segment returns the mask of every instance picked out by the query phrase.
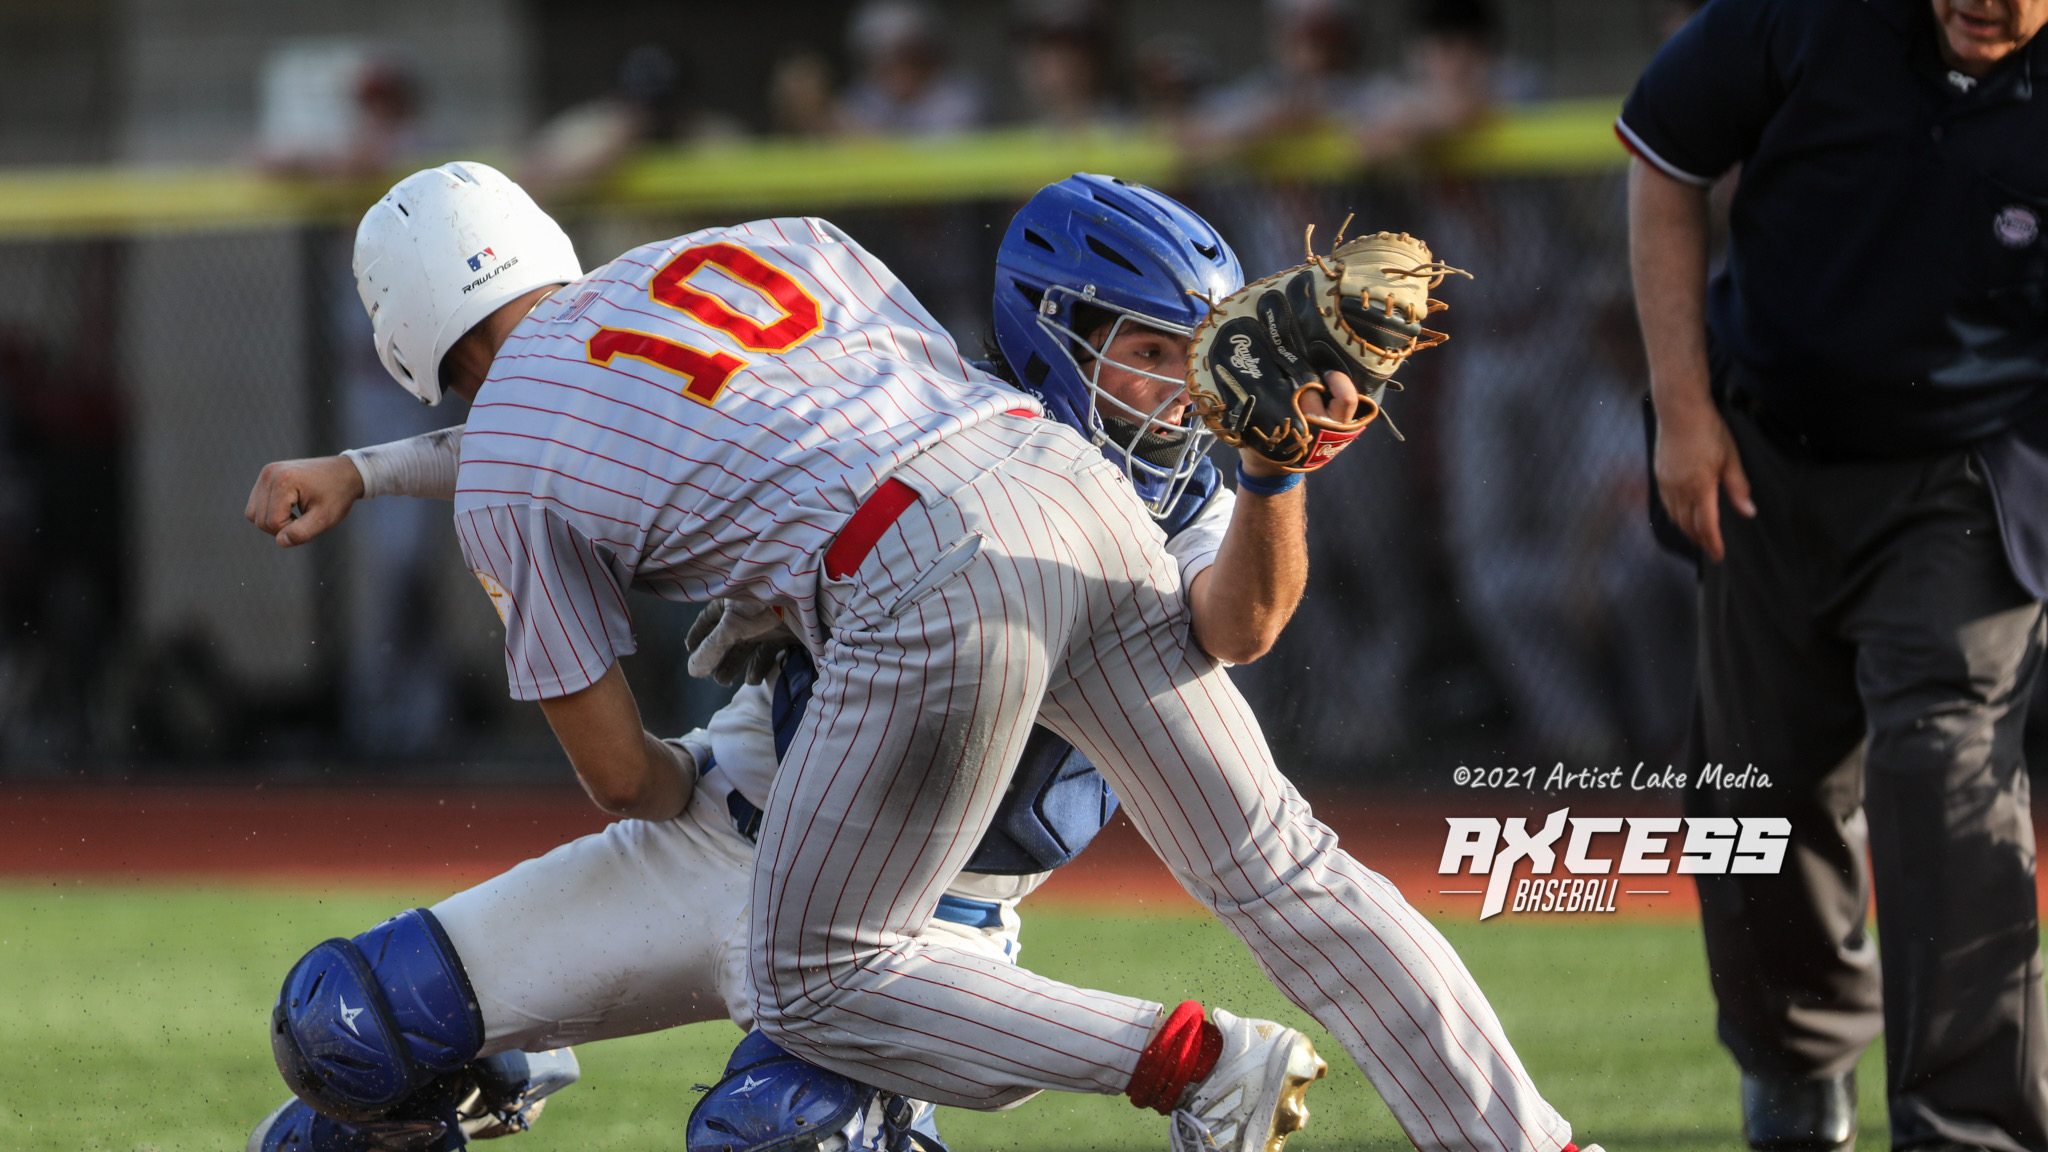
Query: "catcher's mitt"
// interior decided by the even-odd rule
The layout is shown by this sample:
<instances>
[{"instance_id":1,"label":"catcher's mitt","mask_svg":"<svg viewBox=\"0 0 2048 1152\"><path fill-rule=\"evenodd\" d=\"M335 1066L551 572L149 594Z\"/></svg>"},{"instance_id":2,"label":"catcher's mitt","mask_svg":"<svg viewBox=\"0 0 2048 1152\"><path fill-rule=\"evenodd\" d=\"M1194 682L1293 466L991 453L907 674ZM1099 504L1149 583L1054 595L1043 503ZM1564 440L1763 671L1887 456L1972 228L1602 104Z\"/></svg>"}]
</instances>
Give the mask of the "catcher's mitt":
<instances>
[{"instance_id":1,"label":"catcher's mitt","mask_svg":"<svg viewBox=\"0 0 2048 1152\"><path fill-rule=\"evenodd\" d=\"M1253 451L1290 472L1309 472L1327 463L1379 414L1379 399L1391 376L1411 354L1444 342L1447 336L1421 327L1422 317L1446 307L1427 296L1449 274L1470 275L1435 261L1425 243L1406 234L1378 233L1345 241L1341 239L1327 258L1309 252L1308 263L1257 280L1216 304L1194 335L1187 382L1194 406L1223 443ZM1360 406L1347 423L1304 414L1300 402L1303 391L1327 391L1321 377L1327 370L1347 373L1360 388Z\"/></svg>"}]
</instances>

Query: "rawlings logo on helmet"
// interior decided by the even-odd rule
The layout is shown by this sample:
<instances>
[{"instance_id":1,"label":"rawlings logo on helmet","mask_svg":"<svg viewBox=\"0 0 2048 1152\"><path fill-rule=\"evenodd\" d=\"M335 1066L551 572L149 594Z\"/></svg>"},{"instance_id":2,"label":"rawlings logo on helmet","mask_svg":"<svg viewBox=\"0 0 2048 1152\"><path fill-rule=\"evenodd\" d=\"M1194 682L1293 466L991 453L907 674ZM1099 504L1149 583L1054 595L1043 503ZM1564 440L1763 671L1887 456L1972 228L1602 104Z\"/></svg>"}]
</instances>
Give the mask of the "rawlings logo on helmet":
<instances>
[{"instance_id":1,"label":"rawlings logo on helmet","mask_svg":"<svg viewBox=\"0 0 2048 1152\"><path fill-rule=\"evenodd\" d=\"M461 290L462 294L467 294L490 281L500 274L519 264L519 258L515 256L465 285Z\"/></svg>"}]
</instances>

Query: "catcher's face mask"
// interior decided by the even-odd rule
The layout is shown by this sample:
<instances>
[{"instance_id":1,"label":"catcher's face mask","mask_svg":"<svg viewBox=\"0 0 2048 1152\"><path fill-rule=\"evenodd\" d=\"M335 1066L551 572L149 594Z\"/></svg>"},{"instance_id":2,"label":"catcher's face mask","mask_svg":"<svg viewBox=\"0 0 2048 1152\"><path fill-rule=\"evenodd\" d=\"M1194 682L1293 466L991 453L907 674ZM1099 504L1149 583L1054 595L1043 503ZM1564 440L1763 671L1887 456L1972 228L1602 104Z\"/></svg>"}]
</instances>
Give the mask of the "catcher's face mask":
<instances>
[{"instance_id":1,"label":"catcher's face mask","mask_svg":"<svg viewBox=\"0 0 2048 1152\"><path fill-rule=\"evenodd\" d=\"M1118 337L1137 326L1191 341L1193 328L1111 305L1084 292L1053 284L1047 289L1036 319L1041 328L1057 337L1076 373L1086 384L1093 402L1088 409L1089 434L1096 445L1112 450L1111 461L1120 463L1154 518L1167 516L1190 482L1215 438L1188 403L1185 378L1114 358ZM1102 374L1105 364L1139 378L1171 386L1147 411L1102 386ZM1111 324L1097 346L1069 323L1079 303L1113 316Z\"/></svg>"}]
</instances>

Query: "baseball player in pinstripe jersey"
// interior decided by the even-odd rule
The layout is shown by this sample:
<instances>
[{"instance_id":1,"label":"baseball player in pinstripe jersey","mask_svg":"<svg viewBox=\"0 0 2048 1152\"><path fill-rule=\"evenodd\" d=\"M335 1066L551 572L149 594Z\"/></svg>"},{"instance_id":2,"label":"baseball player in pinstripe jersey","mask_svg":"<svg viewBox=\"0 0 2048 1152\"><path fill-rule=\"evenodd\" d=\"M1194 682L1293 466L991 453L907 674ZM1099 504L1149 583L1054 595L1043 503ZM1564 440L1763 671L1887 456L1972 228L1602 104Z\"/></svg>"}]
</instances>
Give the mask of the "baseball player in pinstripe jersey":
<instances>
[{"instance_id":1,"label":"baseball player in pinstripe jersey","mask_svg":"<svg viewBox=\"0 0 2048 1152\"><path fill-rule=\"evenodd\" d=\"M682 816L670 821L624 821L401 920L414 926L432 918L449 937L451 956L482 1015L481 1069L530 1060L522 1091L506 1073L489 1097L468 1101L471 1128L531 1122L541 1093L560 1086L574 1067L558 1047L729 1015L744 1028L752 1019L742 946L718 928L743 914L752 847L778 756L799 715L815 670L773 615L717 604L703 619L721 622L702 636L694 629L692 668L711 675L722 662L789 652L787 668L769 662L708 725L673 742L702 772ZM1124 464L1168 537L1166 547L1190 578L1215 562L1233 516L1234 498L1204 455L1207 433L1166 437L1141 432L1148 413L1178 394L1187 336L1171 318L1143 325L1135 317L1084 308L1088 345L1108 347L1084 383L1078 367L1065 359L1068 402L1054 409L1083 429L1081 410L1106 409L1104 453ZM1140 315L1181 310L1185 292L1218 288L1194 247L1228 247L1208 225L1158 193L1086 175L1044 189L1020 214L997 265L1015 282L1076 291L1097 282ZM1035 732L1008 797L966 871L950 885L927 931L1014 961L1020 947L1017 903L1073 857L1115 811L1115 799L1085 759L1044 729ZM301 543L337 523L359 496L392 495L453 499L462 427L350 452L342 456L268 466L252 495L248 515L284 543ZM856 1127L876 1095L792 1060L741 1059L762 1049L758 1033L742 1047L736 1084L786 1080L804 1089L810 1110L775 1109L752 1124L760 1140ZM295 1097L266 1117L249 1143L250 1151L352 1152L375 1146L393 1120L346 1124L323 1117ZM1087 237L1168 259L1151 270L1150 282L1116 283L1129 274L1084 244ZM692 1115L707 1131L748 1102L721 1084ZM1104 216L1084 210L1097 194L1162 214ZM1070 235L1064 258L1051 262L1024 234ZM1286 549L1240 549L1240 565L1285 564ZM907 1140L930 1140L929 1110L918 1108ZM1145 242L1161 230L1189 249L1189 256L1173 260L1173 249ZM1029 342L1016 340L1017 319L1004 326L1019 359L1029 365ZM1100 385L1101 400L1074 406L1088 385ZM1036 333L1035 311L1021 317ZM1223 289L1241 279L1227 270Z\"/></svg>"},{"instance_id":2,"label":"baseball player in pinstripe jersey","mask_svg":"<svg viewBox=\"0 0 2048 1152\"><path fill-rule=\"evenodd\" d=\"M1273 767L1261 737L1200 635L1202 583L1185 584L1126 475L1075 433L971 368L889 273L823 221L783 220L712 231L633 251L587 277L544 279L552 235L518 190L480 166L450 166L403 181L364 222L357 271L387 368L424 399L450 389L474 398L455 502L466 555L503 616L514 695L539 699L586 787L608 810L666 820L691 799L695 766L643 732L615 659L632 648L621 589L631 584L683 599L726 597L771 605L788 617L818 671L812 698L768 799L752 886L749 959L757 1024L786 1050L896 1093L971 1107L1006 1107L1043 1088L1120 1093L1173 1114L1176 1146L1274 1147L1299 1122L1301 1093L1322 1067L1302 1035L1277 1025L1069 987L921 933L946 885L980 844L1037 716L1104 770L1138 825L1185 886L1244 938L1282 989L1341 1038L1421 1147L1567 1148L1570 1128L1539 1097L1456 955L1387 883L1350 860ZM448 958L447 934L429 922L404 960L377 939L308 954L280 998L279 1059L330 1114L376 1112L375 1083L349 1097L298 1036L288 1007L340 991L368 1002L406 1081L458 1046L411 1042L443 1025L404 1020L386 1001ZM1078 301L1043 292L1032 306L1071 333ZM1333 404L1356 394L1332 378Z\"/></svg>"}]
</instances>

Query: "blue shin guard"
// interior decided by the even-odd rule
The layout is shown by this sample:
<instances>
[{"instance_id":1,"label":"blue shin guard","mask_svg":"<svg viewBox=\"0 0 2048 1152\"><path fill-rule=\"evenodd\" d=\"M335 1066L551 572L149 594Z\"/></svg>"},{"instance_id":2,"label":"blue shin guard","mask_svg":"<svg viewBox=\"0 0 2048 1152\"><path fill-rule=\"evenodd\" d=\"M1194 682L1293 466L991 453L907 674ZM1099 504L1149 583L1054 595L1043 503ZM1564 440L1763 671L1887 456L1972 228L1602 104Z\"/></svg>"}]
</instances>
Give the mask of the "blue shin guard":
<instances>
[{"instance_id":1,"label":"blue shin guard","mask_svg":"<svg viewBox=\"0 0 2048 1152\"><path fill-rule=\"evenodd\" d=\"M352 939L334 938L314 947L288 973L273 1011L271 1039L279 1070L294 1093L323 1115L356 1123L384 1119L399 1108L414 1112L427 1088L475 1059L484 1039L481 1013L455 950L431 912L414 908Z\"/></svg>"}]
</instances>

